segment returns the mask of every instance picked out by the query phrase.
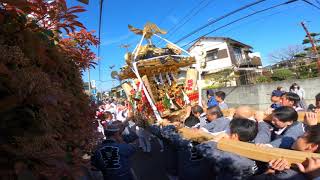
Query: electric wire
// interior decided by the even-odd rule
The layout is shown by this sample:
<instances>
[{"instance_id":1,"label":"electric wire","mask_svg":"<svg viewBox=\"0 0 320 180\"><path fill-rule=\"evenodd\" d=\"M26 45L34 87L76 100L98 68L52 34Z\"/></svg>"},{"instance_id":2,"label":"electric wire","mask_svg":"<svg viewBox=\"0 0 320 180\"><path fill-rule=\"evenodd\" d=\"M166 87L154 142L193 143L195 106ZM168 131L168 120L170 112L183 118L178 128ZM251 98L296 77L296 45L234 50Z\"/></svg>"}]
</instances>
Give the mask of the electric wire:
<instances>
[{"instance_id":1,"label":"electric wire","mask_svg":"<svg viewBox=\"0 0 320 180\"><path fill-rule=\"evenodd\" d=\"M229 26L235 23L252 16L269 10L282 6L298 1L299 0L289 0L289 1L279 4L272 6L271 7L256 11L255 12L242 17L228 23L204 34L201 36L191 41L187 44L181 47L185 47L196 41L201 38L206 36L214 32ZM176 42L174 43L178 43L180 42Z\"/></svg>"},{"instance_id":2,"label":"electric wire","mask_svg":"<svg viewBox=\"0 0 320 180\"><path fill-rule=\"evenodd\" d=\"M181 38L177 41L175 42L178 43L191 36L205 28L226 18L243 10L258 4L267 1L265 0L259 0L254 2L241 7L226 14L213 20L206 24L194 30Z\"/></svg>"}]
</instances>

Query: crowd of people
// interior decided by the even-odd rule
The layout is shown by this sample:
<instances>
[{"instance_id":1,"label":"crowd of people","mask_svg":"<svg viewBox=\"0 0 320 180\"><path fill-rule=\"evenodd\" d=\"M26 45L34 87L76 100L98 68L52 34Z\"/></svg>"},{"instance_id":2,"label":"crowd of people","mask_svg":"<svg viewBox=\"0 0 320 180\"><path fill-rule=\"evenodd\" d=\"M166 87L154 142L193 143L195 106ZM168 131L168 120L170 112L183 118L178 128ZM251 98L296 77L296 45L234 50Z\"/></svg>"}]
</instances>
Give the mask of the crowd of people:
<instances>
[{"instance_id":1,"label":"crowd of people","mask_svg":"<svg viewBox=\"0 0 320 180\"><path fill-rule=\"evenodd\" d=\"M320 126L318 122L316 113L320 113L320 93L315 96L315 104L307 106L304 100L306 92L296 84L292 84L287 93L280 87L272 91L270 107L265 111L256 111L247 106L241 106L235 109L234 113L228 117L222 111L229 108L225 101L226 93L219 91L215 92L211 90L207 90L208 101L202 106L197 105L189 108L187 119L177 116L173 116L149 126L141 120L139 116L134 116L131 109L127 105L125 101L119 101L109 100L99 107L97 112L98 130L103 135L104 139L91 158L93 166L102 172L104 179L119 180L127 180L136 179L134 172L130 166L129 159L139 148L146 153L151 152L150 138L156 138L166 159L165 167L168 179L172 180L217 179L309 179L320 178L320 158L308 158L303 163L291 164L284 158L272 160L268 163L260 162L228 152L218 150L217 142L223 138L255 144L260 147L289 149L298 151L320 153ZM177 129L182 127L191 128L196 132L202 131L216 135L214 140L201 143L184 139ZM298 111L306 111L304 122L298 121Z\"/></svg>"}]
</instances>

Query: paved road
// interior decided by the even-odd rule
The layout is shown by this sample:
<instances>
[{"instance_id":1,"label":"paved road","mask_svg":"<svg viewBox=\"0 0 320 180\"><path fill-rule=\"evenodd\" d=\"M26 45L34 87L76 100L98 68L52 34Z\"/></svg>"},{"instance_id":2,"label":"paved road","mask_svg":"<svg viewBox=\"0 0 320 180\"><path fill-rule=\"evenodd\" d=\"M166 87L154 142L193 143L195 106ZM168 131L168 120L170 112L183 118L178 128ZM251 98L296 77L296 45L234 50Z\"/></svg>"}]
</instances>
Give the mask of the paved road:
<instances>
[{"instance_id":1,"label":"paved road","mask_svg":"<svg viewBox=\"0 0 320 180\"><path fill-rule=\"evenodd\" d=\"M152 151L150 154L146 154L140 151L136 153L134 157L131 160L132 165L135 173L137 176L138 180L168 180L165 173L165 165L164 167L165 162L165 158L164 153L160 152L159 150L159 146L158 142L153 139L152 140Z\"/></svg>"}]
</instances>

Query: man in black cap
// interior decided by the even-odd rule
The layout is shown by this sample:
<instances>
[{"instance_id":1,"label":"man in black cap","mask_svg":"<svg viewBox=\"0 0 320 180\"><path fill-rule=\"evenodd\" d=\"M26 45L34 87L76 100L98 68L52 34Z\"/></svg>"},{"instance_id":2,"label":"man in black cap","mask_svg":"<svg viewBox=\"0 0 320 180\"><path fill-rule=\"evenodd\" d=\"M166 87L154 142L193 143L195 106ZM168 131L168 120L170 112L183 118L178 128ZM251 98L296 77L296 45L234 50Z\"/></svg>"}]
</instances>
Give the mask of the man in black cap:
<instances>
[{"instance_id":1,"label":"man in black cap","mask_svg":"<svg viewBox=\"0 0 320 180\"><path fill-rule=\"evenodd\" d=\"M129 163L129 159L137 150L137 146L134 144L129 144L124 142L122 138L121 134L124 128L121 122L116 121L109 124L105 130L106 141L105 139L101 145L100 144L91 159L92 165L96 168L101 171L105 180L135 180Z\"/></svg>"}]
</instances>

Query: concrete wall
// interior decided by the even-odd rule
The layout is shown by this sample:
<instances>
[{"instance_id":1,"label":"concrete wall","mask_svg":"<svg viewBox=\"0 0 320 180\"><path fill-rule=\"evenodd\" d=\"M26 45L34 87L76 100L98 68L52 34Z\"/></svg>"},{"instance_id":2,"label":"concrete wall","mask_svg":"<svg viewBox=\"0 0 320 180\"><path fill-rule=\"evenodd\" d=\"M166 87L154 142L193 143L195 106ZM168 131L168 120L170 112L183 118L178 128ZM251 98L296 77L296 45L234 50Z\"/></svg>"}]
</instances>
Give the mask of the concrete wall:
<instances>
[{"instance_id":1,"label":"concrete wall","mask_svg":"<svg viewBox=\"0 0 320 180\"><path fill-rule=\"evenodd\" d=\"M299 84L306 92L306 101L308 105L312 103L313 105L315 102L315 95L320 93L320 79L318 76L317 78L302 80L292 80L282 81L252 85L241 86L235 87L229 87L218 89L226 92L227 96L225 100L227 104L231 107L236 107L240 105L248 105L253 107L259 109L263 110L270 106L271 102L270 99L271 93L276 87L281 86L288 92L290 86L295 82Z\"/></svg>"}]
</instances>

